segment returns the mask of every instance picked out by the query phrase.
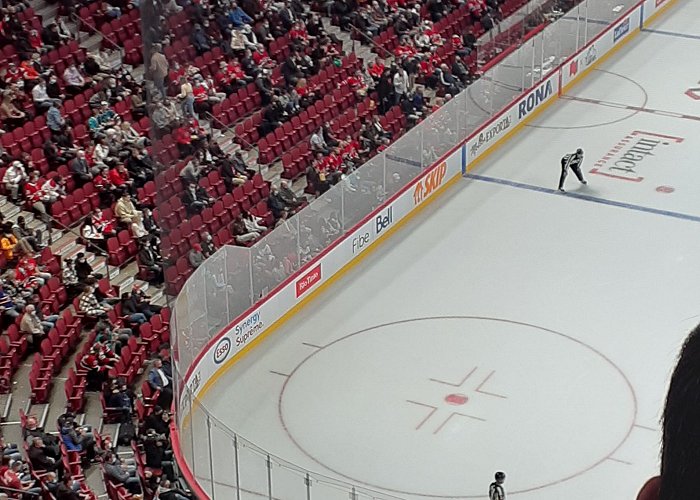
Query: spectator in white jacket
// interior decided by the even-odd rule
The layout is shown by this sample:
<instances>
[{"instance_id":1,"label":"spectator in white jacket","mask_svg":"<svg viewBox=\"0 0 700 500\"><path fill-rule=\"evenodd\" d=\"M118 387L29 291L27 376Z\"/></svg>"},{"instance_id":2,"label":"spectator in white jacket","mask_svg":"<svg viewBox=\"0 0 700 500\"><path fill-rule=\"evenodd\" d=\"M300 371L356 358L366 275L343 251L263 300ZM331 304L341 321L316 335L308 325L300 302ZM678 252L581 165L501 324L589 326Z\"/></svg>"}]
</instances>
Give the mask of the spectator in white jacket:
<instances>
[{"instance_id":1,"label":"spectator in white jacket","mask_svg":"<svg viewBox=\"0 0 700 500\"><path fill-rule=\"evenodd\" d=\"M24 167L20 161L14 161L7 169L3 178L3 182L6 188L10 193L11 201L17 202L19 198L19 188L28 178Z\"/></svg>"},{"instance_id":2,"label":"spectator in white jacket","mask_svg":"<svg viewBox=\"0 0 700 500\"><path fill-rule=\"evenodd\" d=\"M262 222L262 219L254 215L249 212L243 213L243 221L246 228L249 232L254 232L261 233L266 232L268 228L260 223Z\"/></svg>"}]
</instances>

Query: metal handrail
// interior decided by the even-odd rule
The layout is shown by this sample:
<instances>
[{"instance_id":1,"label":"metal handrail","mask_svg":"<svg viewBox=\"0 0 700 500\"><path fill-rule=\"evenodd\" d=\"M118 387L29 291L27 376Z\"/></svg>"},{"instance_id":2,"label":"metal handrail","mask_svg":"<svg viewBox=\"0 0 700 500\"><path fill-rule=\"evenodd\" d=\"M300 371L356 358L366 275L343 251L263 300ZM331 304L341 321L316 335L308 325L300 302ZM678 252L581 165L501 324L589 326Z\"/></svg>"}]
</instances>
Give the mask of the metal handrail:
<instances>
[{"instance_id":1,"label":"metal handrail","mask_svg":"<svg viewBox=\"0 0 700 500\"><path fill-rule=\"evenodd\" d=\"M235 130L232 126L227 125L207 111L207 116L211 118L211 120L216 122L220 124L226 132L232 132L234 136L239 138L243 142L252 149L256 147L244 139L236 135ZM256 161L258 173L262 174L261 166L259 162ZM210 126L211 128L211 123Z\"/></svg>"},{"instance_id":2,"label":"metal handrail","mask_svg":"<svg viewBox=\"0 0 700 500\"><path fill-rule=\"evenodd\" d=\"M206 112L207 117L211 120L221 125L227 132L232 132L235 136L235 129L231 126L226 124L217 118L210 112ZM252 149L256 147L255 145L251 144L247 141L241 137L236 136L243 142ZM211 129L211 123L210 126Z\"/></svg>"},{"instance_id":3,"label":"metal handrail","mask_svg":"<svg viewBox=\"0 0 700 500\"><path fill-rule=\"evenodd\" d=\"M244 139L236 135L235 130L233 127L227 125L217 118L212 114L210 112L206 112L207 117L221 125L226 132L232 132L234 136L235 136L247 145L252 149L256 147L248 142ZM262 173L260 163L256 161L258 169L258 173ZM211 123L210 124L210 128L212 128Z\"/></svg>"},{"instance_id":4,"label":"metal handrail","mask_svg":"<svg viewBox=\"0 0 700 500\"><path fill-rule=\"evenodd\" d=\"M394 56L391 52L375 42L365 33L361 31L356 27L352 25L349 25L352 31L356 32L360 35L372 45L382 51L386 54L385 58L390 59L394 58ZM352 44L354 45L354 39ZM353 53L354 51L354 46L353 47Z\"/></svg>"},{"instance_id":5,"label":"metal handrail","mask_svg":"<svg viewBox=\"0 0 700 500\"><path fill-rule=\"evenodd\" d=\"M46 212L46 216L50 218L52 222L59 226L61 230L65 230L72 234L85 243L86 249L90 249L94 253L100 256L105 257L105 264L107 276L110 274L109 259L108 253L99 247L83 237L83 236L70 227L63 224L52 216ZM50 230L47 224L47 229L49 229L49 239L50 237ZM87 216L84 217L79 220L84 220ZM50 240L49 247L51 243Z\"/></svg>"},{"instance_id":6,"label":"metal handrail","mask_svg":"<svg viewBox=\"0 0 700 500\"><path fill-rule=\"evenodd\" d=\"M31 492L23 490L15 489L10 487L4 486L0 486L0 492L12 493L16 493L20 495L21 496L23 495L28 496L40 498L43 495L40 493Z\"/></svg>"}]
</instances>

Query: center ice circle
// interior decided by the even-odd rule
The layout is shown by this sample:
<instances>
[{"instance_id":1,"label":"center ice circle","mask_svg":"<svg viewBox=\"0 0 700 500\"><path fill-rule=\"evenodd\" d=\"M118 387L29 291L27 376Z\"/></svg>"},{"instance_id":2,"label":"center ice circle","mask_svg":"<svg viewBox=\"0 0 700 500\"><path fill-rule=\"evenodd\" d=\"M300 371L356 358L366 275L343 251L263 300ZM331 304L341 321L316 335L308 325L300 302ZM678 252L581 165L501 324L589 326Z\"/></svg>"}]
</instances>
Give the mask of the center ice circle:
<instances>
[{"instance_id":1,"label":"center ice circle","mask_svg":"<svg viewBox=\"0 0 700 500\"><path fill-rule=\"evenodd\" d=\"M537 326L494 318L466 317L417 318L373 327L341 338L315 351L294 369L284 386L278 402L282 425L298 448L318 465L354 483L399 494L432 497L482 498L495 470L507 471L510 494L540 489L583 474L611 456L627 438L636 418L636 400L632 387L622 371L606 356L573 337Z\"/></svg>"}]
</instances>

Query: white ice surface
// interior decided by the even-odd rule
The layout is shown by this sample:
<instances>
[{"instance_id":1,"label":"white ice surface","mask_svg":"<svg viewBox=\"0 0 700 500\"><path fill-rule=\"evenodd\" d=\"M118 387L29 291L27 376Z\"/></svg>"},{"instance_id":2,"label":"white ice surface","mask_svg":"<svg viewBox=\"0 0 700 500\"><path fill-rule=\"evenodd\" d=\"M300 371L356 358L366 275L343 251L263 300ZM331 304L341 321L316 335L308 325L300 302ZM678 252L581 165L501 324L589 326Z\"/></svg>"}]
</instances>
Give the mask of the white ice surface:
<instances>
[{"instance_id":1,"label":"white ice surface","mask_svg":"<svg viewBox=\"0 0 700 500\"><path fill-rule=\"evenodd\" d=\"M659 415L676 354L688 330L700 320L700 261L698 255L700 204L700 121L613 108L598 104L562 99L480 166L474 173L517 184L521 187L464 178L223 376L206 395L203 403L226 425L276 456L316 472L411 499L433 497L484 498L494 470L506 470L509 497L525 500L633 499L642 483L658 469ZM645 31L568 93L572 96L700 116L700 103L683 95L700 77L700 40ZM684 141L661 147L638 165L641 183L589 174L592 165L634 130L682 137ZM630 206L612 206L535 189L557 187L559 157L577 147L584 147L589 186L581 188L572 173L566 181L571 192ZM219 498L236 498L223 485L235 482L230 437L214 425L214 474ZM700 2L679 2L652 29L700 36ZM258 498L268 489L265 460L245 447L239 454L244 498ZM303 479L273 465L272 480L275 499L307 499ZM194 413L197 476L208 476L207 427L200 411ZM329 500L348 496L315 482L311 498ZM644 207L671 212L665 215L640 211ZM659 186L673 187L672 193L657 192Z\"/></svg>"}]
</instances>

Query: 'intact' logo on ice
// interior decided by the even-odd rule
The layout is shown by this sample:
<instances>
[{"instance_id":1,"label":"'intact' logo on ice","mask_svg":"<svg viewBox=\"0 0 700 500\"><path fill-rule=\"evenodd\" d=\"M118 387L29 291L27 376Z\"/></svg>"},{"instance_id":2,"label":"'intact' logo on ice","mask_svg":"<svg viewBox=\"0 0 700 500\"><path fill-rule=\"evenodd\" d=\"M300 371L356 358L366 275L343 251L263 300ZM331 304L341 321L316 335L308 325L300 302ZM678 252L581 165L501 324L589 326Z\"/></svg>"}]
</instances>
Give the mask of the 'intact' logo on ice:
<instances>
[{"instance_id":1,"label":"'intact' logo on ice","mask_svg":"<svg viewBox=\"0 0 700 500\"><path fill-rule=\"evenodd\" d=\"M518 107L519 119L523 118L548 98L553 92L552 80L550 79L543 83L529 94L529 95L520 102Z\"/></svg>"},{"instance_id":2,"label":"'intact' logo on ice","mask_svg":"<svg viewBox=\"0 0 700 500\"><path fill-rule=\"evenodd\" d=\"M441 186L446 174L447 167L445 162L443 162L431 171L416 184L413 195L415 205L419 204L428 197Z\"/></svg>"},{"instance_id":3,"label":"'intact' logo on ice","mask_svg":"<svg viewBox=\"0 0 700 500\"><path fill-rule=\"evenodd\" d=\"M665 147L683 142L684 138L654 133L641 131L634 131L621 140L601 159L596 162L590 173L607 177L635 182L641 182L645 178L639 174L639 167L643 164L654 163L651 158L662 152Z\"/></svg>"}]
</instances>

